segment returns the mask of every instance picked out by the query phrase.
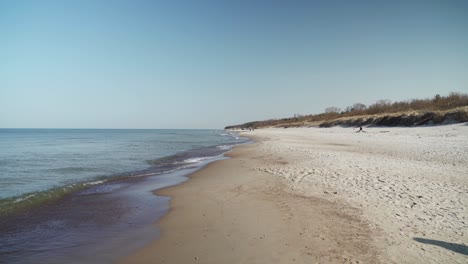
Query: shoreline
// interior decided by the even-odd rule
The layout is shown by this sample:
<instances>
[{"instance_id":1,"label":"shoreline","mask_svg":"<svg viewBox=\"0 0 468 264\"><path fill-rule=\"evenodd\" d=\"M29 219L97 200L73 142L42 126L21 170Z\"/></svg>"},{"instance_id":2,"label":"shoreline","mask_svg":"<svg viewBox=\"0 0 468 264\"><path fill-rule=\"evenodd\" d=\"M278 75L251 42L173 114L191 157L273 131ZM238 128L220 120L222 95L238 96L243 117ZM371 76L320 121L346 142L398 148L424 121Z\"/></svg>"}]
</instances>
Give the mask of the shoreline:
<instances>
[{"instance_id":1,"label":"shoreline","mask_svg":"<svg viewBox=\"0 0 468 264\"><path fill-rule=\"evenodd\" d=\"M119 263L264 263L270 262L283 263L307 263L321 261L336 263L355 260L374 263L382 258L373 237L378 236L378 231L370 228L367 222L360 217L360 212L341 202L331 202L319 197L311 197L298 194L285 182L251 170L252 165L264 164L264 160L257 157L255 150L265 139L250 144L238 146L225 155L230 159L217 161L188 176L190 180L178 185L156 190L154 194L171 197L169 212L156 222L161 232L160 237L137 252L122 259Z\"/></svg>"},{"instance_id":2,"label":"shoreline","mask_svg":"<svg viewBox=\"0 0 468 264\"><path fill-rule=\"evenodd\" d=\"M239 146L226 155L231 159L214 162L189 176L190 180L182 184L157 191L157 195L171 196L170 211L155 224L161 229L161 238L148 244L142 249L122 259L119 263L311 263L448 263L465 263L468 259L468 241L465 237L468 194L468 145L468 128L465 123L440 127L396 128L365 128L365 133L356 133L350 128L324 128L264 129L243 134L260 140L252 144Z\"/></svg>"},{"instance_id":3,"label":"shoreline","mask_svg":"<svg viewBox=\"0 0 468 264\"><path fill-rule=\"evenodd\" d=\"M24 196L33 198L22 201L29 207L19 207L23 204L15 204L15 210L0 215L0 259L11 262L32 263L40 262L55 263L110 263L139 249L159 236L159 230L153 226L154 221L165 215L169 209L169 197L153 195L153 190L175 185L187 180L189 175L210 163L224 158L223 154L237 143L232 140L225 140L216 145L194 148L152 160L147 168L131 172L116 174L99 184L90 184L81 189L77 188L60 187L32 195L28 194ZM43 196L50 199L44 201ZM57 192L57 197L51 197Z\"/></svg>"}]
</instances>

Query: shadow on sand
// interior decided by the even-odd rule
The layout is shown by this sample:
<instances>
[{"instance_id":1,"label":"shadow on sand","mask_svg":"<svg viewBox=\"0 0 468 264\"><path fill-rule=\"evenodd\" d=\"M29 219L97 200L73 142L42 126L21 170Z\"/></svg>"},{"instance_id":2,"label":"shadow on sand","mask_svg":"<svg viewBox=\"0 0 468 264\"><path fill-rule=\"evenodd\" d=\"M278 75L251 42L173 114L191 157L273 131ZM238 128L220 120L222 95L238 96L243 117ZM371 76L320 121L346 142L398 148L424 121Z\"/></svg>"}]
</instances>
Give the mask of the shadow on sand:
<instances>
[{"instance_id":1,"label":"shadow on sand","mask_svg":"<svg viewBox=\"0 0 468 264\"><path fill-rule=\"evenodd\" d=\"M438 240L427 239L423 238L414 237L413 239L418 242L426 244L435 245L464 255L468 255L468 246L460 244L446 242Z\"/></svg>"}]
</instances>

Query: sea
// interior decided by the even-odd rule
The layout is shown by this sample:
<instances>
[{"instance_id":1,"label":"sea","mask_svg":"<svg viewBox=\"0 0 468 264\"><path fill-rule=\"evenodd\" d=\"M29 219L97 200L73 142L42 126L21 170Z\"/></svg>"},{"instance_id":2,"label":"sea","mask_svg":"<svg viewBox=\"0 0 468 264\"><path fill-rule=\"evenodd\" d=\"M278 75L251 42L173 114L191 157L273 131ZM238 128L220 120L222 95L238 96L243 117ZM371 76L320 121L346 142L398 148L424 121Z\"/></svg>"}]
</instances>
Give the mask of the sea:
<instances>
[{"instance_id":1,"label":"sea","mask_svg":"<svg viewBox=\"0 0 468 264\"><path fill-rule=\"evenodd\" d=\"M159 236L159 229L153 224L168 211L170 198L154 194L156 190L181 183L187 180L187 176L211 162L227 158L223 155L237 145L247 143L248 139L241 137L235 133L221 130L119 129L0 129L0 263L110 263L142 247Z\"/></svg>"}]
</instances>

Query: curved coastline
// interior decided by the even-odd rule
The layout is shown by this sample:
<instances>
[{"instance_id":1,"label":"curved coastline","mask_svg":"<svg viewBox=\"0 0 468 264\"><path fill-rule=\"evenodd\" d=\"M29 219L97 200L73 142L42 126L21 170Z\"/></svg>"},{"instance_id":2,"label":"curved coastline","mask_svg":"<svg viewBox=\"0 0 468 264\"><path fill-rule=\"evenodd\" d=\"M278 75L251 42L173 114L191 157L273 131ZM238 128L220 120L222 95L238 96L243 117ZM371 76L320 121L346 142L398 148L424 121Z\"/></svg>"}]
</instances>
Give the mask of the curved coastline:
<instances>
[{"instance_id":1,"label":"curved coastline","mask_svg":"<svg viewBox=\"0 0 468 264\"><path fill-rule=\"evenodd\" d=\"M311 197L296 193L288 184L280 179L271 177L254 169L261 164L286 162L280 157L259 155L258 149L269 138L248 134L255 140L254 144L238 146L228 153L229 159L214 162L189 176L191 180L179 185L157 190L155 194L171 197L170 212L162 217L156 224L161 229L161 236L136 252L121 259L118 263L290 263L309 263L324 258L323 251L337 244L333 241L340 240L342 249L325 257L332 262L342 259L344 252L352 251L351 255L359 255L359 259L368 261L380 258L379 252L371 242L373 232L359 216L359 212L345 203L328 201L320 197ZM328 230L321 230L325 225ZM361 234L358 238L354 233Z\"/></svg>"},{"instance_id":2,"label":"curved coastline","mask_svg":"<svg viewBox=\"0 0 468 264\"><path fill-rule=\"evenodd\" d=\"M46 197L37 203L31 203L30 194L25 196L25 206L18 207L0 216L0 235L2 239L0 246L0 257L6 261L28 263L36 263L40 261L51 263L94 263L111 262L144 246L159 235L159 229L155 229L152 224L169 211L169 197L153 196L153 190L179 184L189 179L185 176L199 170L211 162L224 158L224 153L236 144L225 143L206 148L196 149L153 161L150 168L135 172L121 174L96 184L85 184L79 188L64 188L69 192L62 192L60 187L56 198L50 196L50 191L44 193ZM41 193L35 194L41 199Z\"/></svg>"},{"instance_id":3,"label":"curved coastline","mask_svg":"<svg viewBox=\"0 0 468 264\"><path fill-rule=\"evenodd\" d=\"M465 232L466 206L467 146L468 132L466 124L434 127L402 128L366 128L364 133L357 133L351 128L314 128L264 129L244 133L257 138L256 143L238 147L228 154L229 159L212 163L190 176L191 180L176 186L159 190L157 194L171 197L171 211L158 221L161 232L161 238L148 243L141 249L121 259L119 263L342 263L465 263L467 258Z\"/></svg>"}]
</instances>

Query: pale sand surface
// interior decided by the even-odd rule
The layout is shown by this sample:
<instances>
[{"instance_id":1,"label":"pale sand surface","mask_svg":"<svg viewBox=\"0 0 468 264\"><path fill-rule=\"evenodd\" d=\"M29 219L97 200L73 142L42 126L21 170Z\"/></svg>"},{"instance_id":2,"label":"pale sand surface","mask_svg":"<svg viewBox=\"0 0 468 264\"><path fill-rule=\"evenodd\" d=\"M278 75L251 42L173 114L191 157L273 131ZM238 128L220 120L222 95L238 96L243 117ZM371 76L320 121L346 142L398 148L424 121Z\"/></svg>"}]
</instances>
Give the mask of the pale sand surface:
<instances>
[{"instance_id":1,"label":"pale sand surface","mask_svg":"<svg viewBox=\"0 0 468 264\"><path fill-rule=\"evenodd\" d=\"M350 128L330 128L264 129L245 133L257 139L257 143L240 147L231 152L232 159L217 162L198 172L185 184L158 192L172 197L172 211L159 223L163 237L122 261L128 263L389 263L468 263L468 125L460 124L447 126L408 128L365 128L366 133L356 133Z\"/></svg>"}]
</instances>

